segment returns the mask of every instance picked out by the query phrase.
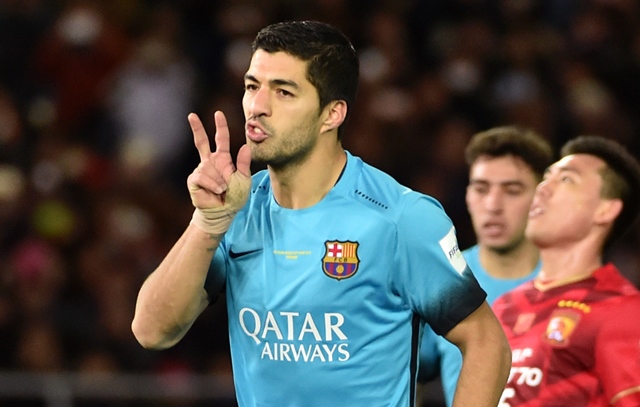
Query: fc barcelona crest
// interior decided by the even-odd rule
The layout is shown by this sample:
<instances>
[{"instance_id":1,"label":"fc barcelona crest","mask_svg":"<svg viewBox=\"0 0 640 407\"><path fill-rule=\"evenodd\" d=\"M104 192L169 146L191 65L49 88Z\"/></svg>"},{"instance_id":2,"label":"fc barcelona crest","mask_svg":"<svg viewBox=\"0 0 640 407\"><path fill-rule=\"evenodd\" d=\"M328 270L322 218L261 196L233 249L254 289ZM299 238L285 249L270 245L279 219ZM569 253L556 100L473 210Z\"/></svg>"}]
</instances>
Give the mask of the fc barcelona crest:
<instances>
[{"instance_id":1,"label":"fc barcelona crest","mask_svg":"<svg viewBox=\"0 0 640 407\"><path fill-rule=\"evenodd\" d=\"M360 243L348 241L325 241L325 253L322 262L323 270L327 276L339 280L351 277L357 272L360 261L356 252Z\"/></svg>"}]
</instances>

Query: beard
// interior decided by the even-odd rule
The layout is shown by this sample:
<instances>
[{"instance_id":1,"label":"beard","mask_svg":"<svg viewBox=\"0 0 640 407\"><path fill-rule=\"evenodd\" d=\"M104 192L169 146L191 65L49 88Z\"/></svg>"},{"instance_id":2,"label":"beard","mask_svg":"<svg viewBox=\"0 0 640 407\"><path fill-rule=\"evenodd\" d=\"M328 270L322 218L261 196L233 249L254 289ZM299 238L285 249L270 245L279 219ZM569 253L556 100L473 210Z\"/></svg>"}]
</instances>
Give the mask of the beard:
<instances>
[{"instance_id":1,"label":"beard","mask_svg":"<svg viewBox=\"0 0 640 407\"><path fill-rule=\"evenodd\" d=\"M252 161L256 163L266 165L276 170L280 170L289 167L294 167L302 163L311 153L315 147L318 141L318 129L315 125L300 126L292 129L285 134L277 134L269 129L271 137L263 142L251 145Z\"/></svg>"},{"instance_id":2,"label":"beard","mask_svg":"<svg viewBox=\"0 0 640 407\"><path fill-rule=\"evenodd\" d=\"M502 255L508 254L516 249L524 243L526 239L524 236L518 238L507 242L501 245L486 245L490 250L499 254Z\"/></svg>"}]
</instances>

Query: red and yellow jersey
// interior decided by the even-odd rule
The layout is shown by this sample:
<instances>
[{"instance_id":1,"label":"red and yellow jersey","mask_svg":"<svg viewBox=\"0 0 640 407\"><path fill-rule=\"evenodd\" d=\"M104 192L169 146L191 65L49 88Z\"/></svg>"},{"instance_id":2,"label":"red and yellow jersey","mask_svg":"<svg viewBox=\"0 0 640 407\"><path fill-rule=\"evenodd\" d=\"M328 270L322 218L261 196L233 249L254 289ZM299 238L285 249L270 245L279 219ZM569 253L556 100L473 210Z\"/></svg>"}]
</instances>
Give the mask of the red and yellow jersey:
<instances>
[{"instance_id":1,"label":"red and yellow jersey","mask_svg":"<svg viewBox=\"0 0 640 407\"><path fill-rule=\"evenodd\" d=\"M511 346L513 358L512 368L499 407L581 407L599 407L603 406L630 407L640 407L640 293L613 265L607 264L586 279L558 286L549 285L545 288L538 282L531 281L497 299L493 308L502 324Z\"/></svg>"}]
</instances>

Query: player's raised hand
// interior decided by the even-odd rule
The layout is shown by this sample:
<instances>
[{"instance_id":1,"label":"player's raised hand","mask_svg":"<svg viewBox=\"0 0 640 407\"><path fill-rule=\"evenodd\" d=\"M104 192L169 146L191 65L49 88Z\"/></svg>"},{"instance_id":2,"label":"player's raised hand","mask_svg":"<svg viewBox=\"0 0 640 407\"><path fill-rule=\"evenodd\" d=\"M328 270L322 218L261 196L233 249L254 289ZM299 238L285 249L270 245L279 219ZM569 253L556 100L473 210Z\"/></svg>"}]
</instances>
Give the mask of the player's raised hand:
<instances>
[{"instance_id":1,"label":"player's raised hand","mask_svg":"<svg viewBox=\"0 0 640 407\"><path fill-rule=\"evenodd\" d=\"M200 163L188 178L187 182L192 202L196 209L192 222L201 229L208 233L217 234L224 233L228 228L234 216L245 204L249 194L251 183L250 165L251 161L250 150L246 144L241 147L238 153L235 166L230 153L230 138L226 118L222 112L218 111L214 115L216 128L215 141L215 152L211 151L209 139L201 121L196 114L191 113L188 118L194 137L194 143L199 153Z\"/></svg>"}]
</instances>

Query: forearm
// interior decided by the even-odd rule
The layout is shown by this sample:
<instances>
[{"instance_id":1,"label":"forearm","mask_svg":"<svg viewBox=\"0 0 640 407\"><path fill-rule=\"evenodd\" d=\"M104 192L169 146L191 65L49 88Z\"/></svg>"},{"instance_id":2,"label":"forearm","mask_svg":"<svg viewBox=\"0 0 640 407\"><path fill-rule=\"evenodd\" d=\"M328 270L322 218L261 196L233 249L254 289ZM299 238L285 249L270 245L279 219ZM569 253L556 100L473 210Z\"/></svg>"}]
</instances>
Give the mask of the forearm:
<instances>
[{"instance_id":1,"label":"forearm","mask_svg":"<svg viewBox=\"0 0 640 407\"><path fill-rule=\"evenodd\" d=\"M511 353L498 341L466 351L463 359L463 363L454 398L453 407L482 406L493 407L497 406L502 392L506 383L511 364Z\"/></svg>"},{"instance_id":2,"label":"forearm","mask_svg":"<svg viewBox=\"0 0 640 407\"><path fill-rule=\"evenodd\" d=\"M447 335L447 339L458 345L462 353L463 363L453 401L453 407L494 407L498 405L500 397L506 383L511 365L511 353L508 342L500 324L488 305L484 304L457 326Z\"/></svg>"},{"instance_id":3,"label":"forearm","mask_svg":"<svg viewBox=\"0 0 640 407\"><path fill-rule=\"evenodd\" d=\"M208 303L204 283L212 257L219 244L221 236L208 235L193 225L189 226L158 267L147 279L142 286L138 295L132 327L135 337L144 347L160 349L172 346L181 339Z\"/></svg>"}]
</instances>

